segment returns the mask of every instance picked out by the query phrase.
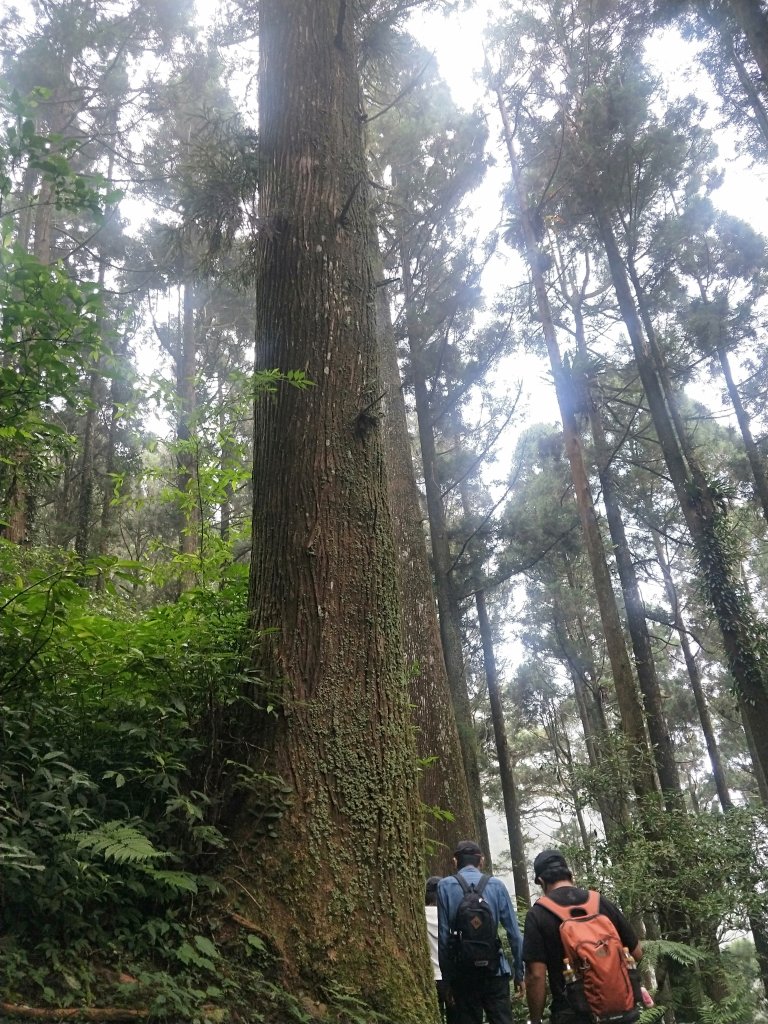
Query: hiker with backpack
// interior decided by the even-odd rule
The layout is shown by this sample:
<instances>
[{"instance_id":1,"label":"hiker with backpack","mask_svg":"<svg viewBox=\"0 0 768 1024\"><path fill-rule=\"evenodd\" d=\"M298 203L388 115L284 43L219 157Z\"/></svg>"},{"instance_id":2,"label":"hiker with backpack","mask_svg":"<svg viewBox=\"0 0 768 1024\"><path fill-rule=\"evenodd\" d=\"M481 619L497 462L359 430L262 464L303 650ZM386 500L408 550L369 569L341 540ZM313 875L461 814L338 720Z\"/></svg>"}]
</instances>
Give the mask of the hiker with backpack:
<instances>
[{"instance_id":1,"label":"hiker with backpack","mask_svg":"<svg viewBox=\"0 0 768 1024\"><path fill-rule=\"evenodd\" d=\"M638 1019L642 1002L640 979L636 966L643 953L635 931L617 906L598 893L574 886L572 873L563 855L558 850L543 850L534 860L534 879L544 892L525 917L523 956L526 967L526 993L531 1024L541 1024L545 1006L547 979L551 997L551 1024L631 1024Z\"/></svg>"},{"instance_id":2,"label":"hiker with backpack","mask_svg":"<svg viewBox=\"0 0 768 1024\"><path fill-rule=\"evenodd\" d=\"M523 991L522 941L515 912L503 881L482 872L485 859L480 847L473 840L464 840L457 845L453 858L456 873L440 880L437 892L438 920L438 957L443 979L448 983L453 998L454 1024L481 1024L484 1010L489 1024L512 1024L513 1019L510 995L510 982L513 976L516 990ZM499 925L505 928L513 958L512 968L503 952L498 935Z\"/></svg>"}]
</instances>

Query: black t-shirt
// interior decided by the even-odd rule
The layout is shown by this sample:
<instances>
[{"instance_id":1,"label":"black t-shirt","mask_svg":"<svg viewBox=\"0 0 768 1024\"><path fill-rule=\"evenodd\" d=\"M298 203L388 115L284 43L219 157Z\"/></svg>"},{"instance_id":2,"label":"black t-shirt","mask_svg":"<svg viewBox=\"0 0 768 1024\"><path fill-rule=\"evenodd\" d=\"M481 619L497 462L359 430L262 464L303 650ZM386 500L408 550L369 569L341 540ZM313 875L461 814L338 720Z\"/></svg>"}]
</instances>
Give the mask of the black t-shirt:
<instances>
[{"instance_id":1,"label":"black t-shirt","mask_svg":"<svg viewBox=\"0 0 768 1024\"><path fill-rule=\"evenodd\" d=\"M523 959L525 963L538 962L546 964L552 1003L551 1010L556 1013L568 1008L563 977L563 966L564 952L559 933L560 921L553 912L536 903L526 914L523 944ZM633 929L617 906L601 895L600 900L600 912L610 919L616 927L623 946L632 951L639 942ZM548 897L561 906L575 906L585 903L588 897L587 890L569 885L557 887L549 892Z\"/></svg>"}]
</instances>

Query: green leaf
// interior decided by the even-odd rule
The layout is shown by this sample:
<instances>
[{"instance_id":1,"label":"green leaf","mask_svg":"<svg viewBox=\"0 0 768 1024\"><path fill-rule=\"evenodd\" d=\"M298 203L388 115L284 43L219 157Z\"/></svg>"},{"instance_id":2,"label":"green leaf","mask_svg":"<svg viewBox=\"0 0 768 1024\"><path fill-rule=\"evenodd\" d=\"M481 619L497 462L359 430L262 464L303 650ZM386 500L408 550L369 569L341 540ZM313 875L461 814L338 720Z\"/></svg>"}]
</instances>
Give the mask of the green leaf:
<instances>
[{"instance_id":1,"label":"green leaf","mask_svg":"<svg viewBox=\"0 0 768 1024\"><path fill-rule=\"evenodd\" d=\"M194 942L198 950L205 955L212 958L218 957L218 951L212 941L207 937L200 935L196 935L194 938Z\"/></svg>"}]
</instances>

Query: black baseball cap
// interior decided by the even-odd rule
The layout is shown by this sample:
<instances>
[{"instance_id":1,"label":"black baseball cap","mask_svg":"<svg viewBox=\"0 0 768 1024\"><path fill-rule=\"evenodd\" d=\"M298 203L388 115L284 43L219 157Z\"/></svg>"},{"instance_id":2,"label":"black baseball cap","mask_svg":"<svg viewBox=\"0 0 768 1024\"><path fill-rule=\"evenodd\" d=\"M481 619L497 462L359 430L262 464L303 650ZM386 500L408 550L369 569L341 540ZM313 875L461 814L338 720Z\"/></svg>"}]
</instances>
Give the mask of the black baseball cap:
<instances>
[{"instance_id":1,"label":"black baseball cap","mask_svg":"<svg viewBox=\"0 0 768 1024\"><path fill-rule=\"evenodd\" d=\"M533 866L534 880L537 882L543 870L554 867L569 869L565 858L560 851L553 849L548 849L540 852L536 857Z\"/></svg>"},{"instance_id":2,"label":"black baseball cap","mask_svg":"<svg viewBox=\"0 0 768 1024\"><path fill-rule=\"evenodd\" d=\"M483 852L479 845L474 841L470 840L463 840L458 843L453 855L453 856L457 858L462 855L482 855Z\"/></svg>"}]
</instances>

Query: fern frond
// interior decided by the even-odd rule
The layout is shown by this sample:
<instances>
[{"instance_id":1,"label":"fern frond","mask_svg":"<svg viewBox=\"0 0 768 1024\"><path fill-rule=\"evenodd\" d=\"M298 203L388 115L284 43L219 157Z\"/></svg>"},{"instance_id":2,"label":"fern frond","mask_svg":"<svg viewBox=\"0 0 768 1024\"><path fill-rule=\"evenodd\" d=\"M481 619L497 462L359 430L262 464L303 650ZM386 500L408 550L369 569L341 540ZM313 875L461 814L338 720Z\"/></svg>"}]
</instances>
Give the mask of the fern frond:
<instances>
[{"instance_id":1,"label":"fern frond","mask_svg":"<svg viewBox=\"0 0 768 1024\"><path fill-rule=\"evenodd\" d=\"M189 892L195 894L199 891L196 877L188 872L155 870L150 867L148 871L154 881L158 882L177 892Z\"/></svg>"},{"instance_id":2,"label":"fern frond","mask_svg":"<svg viewBox=\"0 0 768 1024\"><path fill-rule=\"evenodd\" d=\"M654 968L662 958L668 958L683 966L691 967L707 959L707 954L684 943L661 939L643 940L644 960L648 961Z\"/></svg>"},{"instance_id":3,"label":"fern frond","mask_svg":"<svg viewBox=\"0 0 768 1024\"><path fill-rule=\"evenodd\" d=\"M638 1020L638 1024L658 1024L663 1020L664 1016L667 1011L666 1007L658 1004L652 1007L643 1009Z\"/></svg>"},{"instance_id":4,"label":"fern frond","mask_svg":"<svg viewBox=\"0 0 768 1024\"><path fill-rule=\"evenodd\" d=\"M746 1005L743 999L738 994L726 998L716 1003L705 997L699 1010L701 1024L743 1024L754 1019L752 1008Z\"/></svg>"},{"instance_id":5,"label":"fern frond","mask_svg":"<svg viewBox=\"0 0 768 1024\"><path fill-rule=\"evenodd\" d=\"M119 821L109 821L92 830L70 834L70 838L76 840L78 851L88 850L116 863L142 864L168 856L162 851L156 850L151 841L136 828Z\"/></svg>"}]
</instances>

